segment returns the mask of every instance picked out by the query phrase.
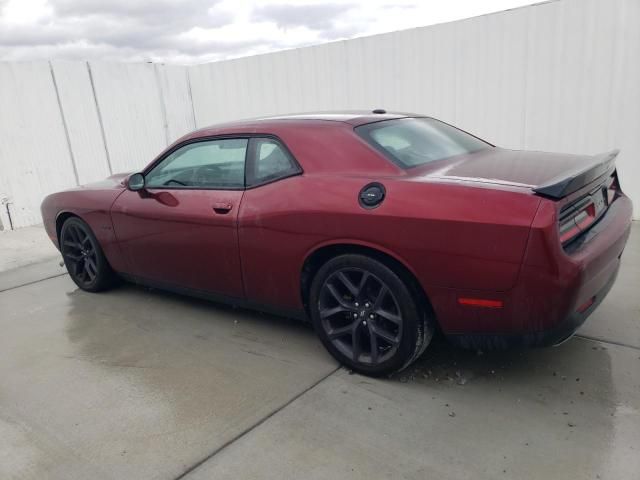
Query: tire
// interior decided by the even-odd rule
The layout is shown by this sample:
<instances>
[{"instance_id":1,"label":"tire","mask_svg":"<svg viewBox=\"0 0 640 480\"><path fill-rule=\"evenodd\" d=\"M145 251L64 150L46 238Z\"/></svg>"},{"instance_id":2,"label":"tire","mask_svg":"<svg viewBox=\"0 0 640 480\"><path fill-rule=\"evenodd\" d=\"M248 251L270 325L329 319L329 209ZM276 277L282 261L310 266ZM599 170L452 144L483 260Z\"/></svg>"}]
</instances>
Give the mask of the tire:
<instances>
[{"instance_id":1,"label":"tire","mask_svg":"<svg viewBox=\"0 0 640 480\"><path fill-rule=\"evenodd\" d=\"M60 234L60 249L68 272L71 278L80 289L90 292L98 292L108 289L115 284L117 277L111 268L97 239L87 223L77 217L71 217L64 222Z\"/></svg>"},{"instance_id":2,"label":"tire","mask_svg":"<svg viewBox=\"0 0 640 480\"><path fill-rule=\"evenodd\" d=\"M326 348L340 363L359 373L372 376L387 375L405 368L421 355L431 340L434 330L434 323L410 286L410 282L383 263L368 256L357 254L346 254L332 258L321 267L312 281L309 300L310 313L315 330Z\"/></svg>"}]
</instances>

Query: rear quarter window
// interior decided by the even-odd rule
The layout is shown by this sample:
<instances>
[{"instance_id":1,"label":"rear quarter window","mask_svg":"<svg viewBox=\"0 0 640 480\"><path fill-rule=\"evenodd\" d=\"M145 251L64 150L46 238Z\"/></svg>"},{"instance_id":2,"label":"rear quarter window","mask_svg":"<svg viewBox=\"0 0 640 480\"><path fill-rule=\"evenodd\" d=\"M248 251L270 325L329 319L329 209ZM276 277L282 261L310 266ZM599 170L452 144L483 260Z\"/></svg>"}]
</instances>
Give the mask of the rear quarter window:
<instances>
[{"instance_id":1,"label":"rear quarter window","mask_svg":"<svg viewBox=\"0 0 640 480\"><path fill-rule=\"evenodd\" d=\"M270 182L297 174L301 171L297 163L279 141L271 138L253 138L251 141L251 150L252 154L249 163L247 171L247 186L253 186Z\"/></svg>"}]
</instances>

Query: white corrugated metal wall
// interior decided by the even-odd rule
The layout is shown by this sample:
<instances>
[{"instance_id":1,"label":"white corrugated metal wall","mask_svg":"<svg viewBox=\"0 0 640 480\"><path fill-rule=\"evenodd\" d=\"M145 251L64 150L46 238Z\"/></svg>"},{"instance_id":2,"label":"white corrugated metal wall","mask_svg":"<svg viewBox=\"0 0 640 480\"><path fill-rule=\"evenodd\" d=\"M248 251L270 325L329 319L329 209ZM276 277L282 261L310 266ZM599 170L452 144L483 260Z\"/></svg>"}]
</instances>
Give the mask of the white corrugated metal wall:
<instances>
[{"instance_id":1,"label":"white corrugated metal wall","mask_svg":"<svg viewBox=\"0 0 640 480\"><path fill-rule=\"evenodd\" d=\"M18 227L41 223L39 206L43 197L50 192L101 179L115 172L135 170L146 164L170 142L196 128L186 67L145 63L133 64L53 61L49 62L0 63L0 199L8 199L13 226ZM9 219L5 205L0 205L0 222L5 229L9 228Z\"/></svg>"},{"instance_id":2,"label":"white corrugated metal wall","mask_svg":"<svg viewBox=\"0 0 640 480\"><path fill-rule=\"evenodd\" d=\"M433 115L505 147L593 154L618 147L623 150L618 162L624 189L640 205L640 4L636 0L560 0L456 22L246 58L187 67L146 64L115 64L71 62L0 63L0 194L8 195L15 227L40 222L38 204L47 192L104 177L107 173L140 168L176 137L196 127L238 118L299 111L383 107L389 110L412 111ZM7 225L6 211L0 207L0 221Z\"/></svg>"}]
</instances>

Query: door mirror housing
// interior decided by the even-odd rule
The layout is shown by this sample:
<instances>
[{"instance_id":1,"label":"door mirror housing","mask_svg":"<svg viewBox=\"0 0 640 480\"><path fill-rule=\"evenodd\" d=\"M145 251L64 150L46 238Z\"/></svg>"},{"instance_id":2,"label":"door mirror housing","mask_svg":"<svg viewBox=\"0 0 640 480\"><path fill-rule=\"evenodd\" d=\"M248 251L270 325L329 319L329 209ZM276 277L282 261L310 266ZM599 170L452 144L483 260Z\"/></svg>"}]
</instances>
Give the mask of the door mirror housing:
<instances>
[{"instance_id":1,"label":"door mirror housing","mask_svg":"<svg viewBox=\"0 0 640 480\"><path fill-rule=\"evenodd\" d=\"M127 188L132 191L139 191L145 189L145 179L142 173L133 173L128 179Z\"/></svg>"}]
</instances>

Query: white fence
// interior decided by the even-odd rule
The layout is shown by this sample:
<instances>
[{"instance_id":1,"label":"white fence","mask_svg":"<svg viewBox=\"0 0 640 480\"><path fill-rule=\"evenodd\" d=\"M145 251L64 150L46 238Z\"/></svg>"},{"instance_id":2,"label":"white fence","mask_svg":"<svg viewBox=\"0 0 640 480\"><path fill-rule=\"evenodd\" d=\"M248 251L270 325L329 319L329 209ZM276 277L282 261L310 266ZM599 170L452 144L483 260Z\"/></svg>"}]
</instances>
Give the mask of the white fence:
<instances>
[{"instance_id":1,"label":"white fence","mask_svg":"<svg viewBox=\"0 0 640 480\"><path fill-rule=\"evenodd\" d=\"M640 3L636 0L560 0L462 21L240 59L188 67L153 64L118 64L71 62L0 63L0 197L7 197L14 227L40 223L39 202L49 192L103 178L111 172L139 169L180 134L212 123L259 115L314 110L382 108L430 114L459 126L504 147L593 154L619 147L623 150L618 161L623 188L640 207ZM0 221L5 229L9 226L5 205L0 205Z\"/></svg>"}]
</instances>

